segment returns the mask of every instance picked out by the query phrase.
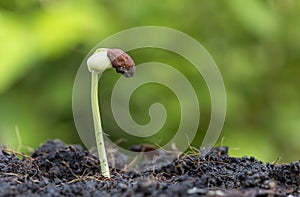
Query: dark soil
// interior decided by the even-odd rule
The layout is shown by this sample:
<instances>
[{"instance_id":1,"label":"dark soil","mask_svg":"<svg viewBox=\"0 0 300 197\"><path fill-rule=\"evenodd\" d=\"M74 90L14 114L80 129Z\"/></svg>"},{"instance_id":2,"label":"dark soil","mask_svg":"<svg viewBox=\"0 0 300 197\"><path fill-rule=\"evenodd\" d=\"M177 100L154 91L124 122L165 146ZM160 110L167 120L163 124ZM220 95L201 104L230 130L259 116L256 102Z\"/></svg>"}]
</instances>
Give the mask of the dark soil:
<instances>
[{"instance_id":1,"label":"dark soil","mask_svg":"<svg viewBox=\"0 0 300 197\"><path fill-rule=\"evenodd\" d=\"M141 173L133 172L124 172L120 170L111 169L112 179L106 179L100 175L99 162L96 156L77 145L65 145L60 141L56 140L54 141L48 141L35 151L30 157L9 151L0 147L0 196L173 196L285 196L300 196L300 161L287 164L273 165L269 163L265 164L252 157L235 158L228 156L228 147L219 147L212 150L204 156L184 156L167 165L154 170Z\"/></svg>"}]
</instances>

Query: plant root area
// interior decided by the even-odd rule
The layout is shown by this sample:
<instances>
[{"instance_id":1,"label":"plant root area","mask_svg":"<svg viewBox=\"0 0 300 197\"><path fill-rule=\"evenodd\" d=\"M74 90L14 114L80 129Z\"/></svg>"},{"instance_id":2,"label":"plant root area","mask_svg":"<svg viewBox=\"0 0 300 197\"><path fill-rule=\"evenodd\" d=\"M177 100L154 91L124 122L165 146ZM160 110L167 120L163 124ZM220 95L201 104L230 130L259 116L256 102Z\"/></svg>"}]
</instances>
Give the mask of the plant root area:
<instances>
[{"instance_id":1,"label":"plant root area","mask_svg":"<svg viewBox=\"0 0 300 197\"><path fill-rule=\"evenodd\" d=\"M255 159L254 157L247 157L237 158L228 156L228 147L218 147L213 149L203 156L199 155L184 155L170 163L153 170L142 172L124 171L115 169L111 169L111 178L104 178L100 172L98 158L78 145L66 145L58 140L51 141L49 140L33 152L31 156L24 155L0 147L0 196L108 196L159 196L164 197L171 196L173 197L180 196L270 196L300 196L300 161L287 164L274 164L264 163Z\"/></svg>"}]
</instances>

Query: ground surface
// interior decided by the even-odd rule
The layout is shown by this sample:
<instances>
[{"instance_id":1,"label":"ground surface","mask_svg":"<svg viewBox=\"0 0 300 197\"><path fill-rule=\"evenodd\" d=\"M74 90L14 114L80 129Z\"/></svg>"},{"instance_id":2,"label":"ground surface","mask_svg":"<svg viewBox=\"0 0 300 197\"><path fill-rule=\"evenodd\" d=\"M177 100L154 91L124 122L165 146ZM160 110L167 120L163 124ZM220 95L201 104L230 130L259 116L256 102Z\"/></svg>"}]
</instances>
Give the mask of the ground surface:
<instances>
[{"instance_id":1,"label":"ground surface","mask_svg":"<svg viewBox=\"0 0 300 197\"><path fill-rule=\"evenodd\" d=\"M0 196L173 196L284 196L300 196L300 162L295 162L288 164L277 165L265 164L252 157L235 158L227 156L227 147L220 147L213 150L204 156L186 156L179 159L154 171L150 171L142 173L128 172L112 169L112 179L104 179L100 174L99 163L96 157L77 145L65 145L61 142L57 140L55 141L48 141L34 152L31 157L24 157L0 147Z\"/></svg>"}]
</instances>

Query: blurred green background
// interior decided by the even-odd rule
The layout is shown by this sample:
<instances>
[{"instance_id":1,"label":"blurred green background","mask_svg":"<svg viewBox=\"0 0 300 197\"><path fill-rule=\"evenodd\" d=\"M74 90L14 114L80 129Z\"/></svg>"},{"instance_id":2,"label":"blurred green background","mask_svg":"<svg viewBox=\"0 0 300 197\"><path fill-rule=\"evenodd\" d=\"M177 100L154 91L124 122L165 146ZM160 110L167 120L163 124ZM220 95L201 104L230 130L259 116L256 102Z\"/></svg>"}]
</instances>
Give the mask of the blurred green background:
<instances>
[{"instance_id":1,"label":"blurred green background","mask_svg":"<svg viewBox=\"0 0 300 197\"><path fill-rule=\"evenodd\" d=\"M164 26L183 31L199 41L210 53L218 65L223 77L227 93L227 118L218 144L230 146L230 154L235 156L252 155L264 161L273 161L280 157L280 162L287 162L300 159L300 79L300 1L290 0L241 1L237 0L192 0L188 1L174 0L159 1L155 0L140 1L128 0L120 1L72 0L0 0L0 143L15 149L20 148L25 152L30 148L35 148L46 140L58 138L68 143L81 143L75 128L72 115L72 89L76 72L85 56L95 45L108 36L128 28L147 25ZM154 102L162 102L173 116L168 115L168 126L163 129L176 129L180 116L178 102L173 94L157 84L150 84L140 88L132 97L131 112L136 122L145 124L149 119L147 112L149 105ZM152 49L144 49L130 52L137 64L149 61L159 61L180 68L188 62L165 51ZM210 115L210 102L207 88L204 82L192 81L201 105L201 117L199 133L207 128ZM118 127L111 119L108 106L110 89L102 91L101 95L104 124L104 129L117 131ZM195 73L194 69L181 70L189 79L193 79ZM106 74L103 80L107 84L116 79L118 75L113 75L113 80ZM22 147L19 146L17 129L22 139ZM195 139L192 144L197 145L201 139ZM153 98L153 94L160 95Z\"/></svg>"}]
</instances>

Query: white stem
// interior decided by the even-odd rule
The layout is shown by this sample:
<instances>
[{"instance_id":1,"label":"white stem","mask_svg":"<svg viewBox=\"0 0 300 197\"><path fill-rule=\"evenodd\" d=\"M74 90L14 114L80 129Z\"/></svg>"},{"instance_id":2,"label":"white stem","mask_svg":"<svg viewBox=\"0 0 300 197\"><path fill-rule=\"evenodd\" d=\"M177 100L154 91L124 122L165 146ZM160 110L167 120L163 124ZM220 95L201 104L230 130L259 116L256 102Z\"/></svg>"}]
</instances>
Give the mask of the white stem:
<instances>
[{"instance_id":1,"label":"white stem","mask_svg":"<svg viewBox=\"0 0 300 197\"><path fill-rule=\"evenodd\" d=\"M97 147L100 163L101 171L103 176L110 178L110 173L104 144L103 136L103 132L101 124L101 118L99 109L98 98L98 73L94 72L92 72L91 89L91 100L93 117L94 127L95 134Z\"/></svg>"}]
</instances>

